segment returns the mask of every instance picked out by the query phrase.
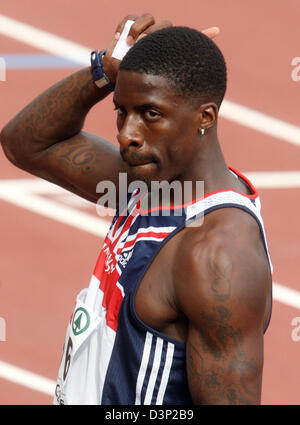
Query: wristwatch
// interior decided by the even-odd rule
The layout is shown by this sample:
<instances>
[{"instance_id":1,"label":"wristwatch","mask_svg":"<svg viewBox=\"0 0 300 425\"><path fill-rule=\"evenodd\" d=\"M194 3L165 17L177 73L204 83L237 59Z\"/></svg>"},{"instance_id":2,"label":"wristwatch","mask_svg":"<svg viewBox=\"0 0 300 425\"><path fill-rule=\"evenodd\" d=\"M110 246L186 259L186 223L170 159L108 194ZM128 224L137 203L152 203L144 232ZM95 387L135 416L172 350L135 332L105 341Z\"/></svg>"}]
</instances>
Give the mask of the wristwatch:
<instances>
[{"instance_id":1,"label":"wristwatch","mask_svg":"<svg viewBox=\"0 0 300 425\"><path fill-rule=\"evenodd\" d=\"M96 49L95 51L91 52L91 67L95 84L100 88L104 88L109 91L114 91L115 86L112 84L107 76L104 72L102 66L102 58L105 54L107 50L103 50L99 53Z\"/></svg>"}]
</instances>

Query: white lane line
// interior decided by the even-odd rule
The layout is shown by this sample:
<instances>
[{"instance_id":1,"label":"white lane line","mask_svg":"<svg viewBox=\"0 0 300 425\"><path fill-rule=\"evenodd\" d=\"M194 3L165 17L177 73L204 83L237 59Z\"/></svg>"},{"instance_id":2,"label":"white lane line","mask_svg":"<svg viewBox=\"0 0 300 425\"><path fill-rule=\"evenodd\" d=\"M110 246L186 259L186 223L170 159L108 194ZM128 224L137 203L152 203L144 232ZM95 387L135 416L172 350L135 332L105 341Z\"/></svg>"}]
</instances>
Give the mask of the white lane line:
<instances>
[{"instance_id":1,"label":"white lane line","mask_svg":"<svg viewBox=\"0 0 300 425\"><path fill-rule=\"evenodd\" d=\"M88 66L90 62L90 55L91 49L45 31L34 27L1 14L0 15L0 34L10 37L20 42L65 58L73 61L79 64Z\"/></svg>"},{"instance_id":2,"label":"white lane line","mask_svg":"<svg viewBox=\"0 0 300 425\"><path fill-rule=\"evenodd\" d=\"M241 172L247 177L248 177L257 189L274 188L274 189L287 188L295 188L300 187L300 171L294 170L290 170L284 171L280 170L278 171L251 171ZM47 194L60 195L64 194L76 197L78 197L56 185L39 178L23 178L19 179L14 179L0 180L0 188L14 189L16 188L23 192L29 192L32 194ZM82 200L88 205L89 201Z\"/></svg>"},{"instance_id":3,"label":"white lane line","mask_svg":"<svg viewBox=\"0 0 300 425\"><path fill-rule=\"evenodd\" d=\"M0 360L0 378L7 380L16 384L21 385L33 390L43 393L47 395L53 396L55 391L56 382L50 379L11 364Z\"/></svg>"},{"instance_id":4,"label":"white lane line","mask_svg":"<svg viewBox=\"0 0 300 425\"><path fill-rule=\"evenodd\" d=\"M260 112L225 99L220 109L220 116L236 123L268 135L269 136L300 146L300 127L283 121Z\"/></svg>"},{"instance_id":5,"label":"white lane line","mask_svg":"<svg viewBox=\"0 0 300 425\"><path fill-rule=\"evenodd\" d=\"M300 309L300 292L291 288L289 288L278 283L273 283L273 297L275 300L287 305L295 308Z\"/></svg>"},{"instance_id":6,"label":"white lane line","mask_svg":"<svg viewBox=\"0 0 300 425\"><path fill-rule=\"evenodd\" d=\"M0 198L17 206L31 211L74 227L103 238L105 237L110 226L110 222L100 218L94 217L90 214L80 211L68 206L63 205L51 199L47 199L32 193L28 189L34 182L24 182L24 184L19 186L13 181L0 181ZM50 183L46 182L45 189L49 187ZM49 192L55 192L52 187ZM47 190L43 193L47 194ZM42 185L38 184L39 188ZM25 188L27 184L27 191ZM64 189L59 188L60 191Z\"/></svg>"},{"instance_id":7,"label":"white lane line","mask_svg":"<svg viewBox=\"0 0 300 425\"><path fill-rule=\"evenodd\" d=\"M258 189L272 189L295 188L300 188L300 171L262 171L260 172L246 172L244 173L254 185Z\"/></svg>"},{"instance_id":8,"label":"white lane line","mask_svg":"<svg viewBox=\"0 0 300 425\"><path fill-rule=\"evenodd\" d=\"M96 206L74 195L58 186L41 179L29 178L31 179L13 179L0 181L0 199L11 203L17 206L31 211L92 234L103 238L106 236L114 211L101 208L97 211L108 219L106 219L78 210L73 206L86 203L87 206L91 204L90 208L96 208ZM300 172L294 171L275 172L249 172L245 173L257 188L300 188ZM43 193L45 195L55 195L57 200L42 197ZM58 201L59 197L63 201L69 205L65 205Z\"/></svg>"},{"instance_id":9,"label":"white lane line","mask_svg":"<svg viewBox=\"0 0 300 425\"><path fill-rule=\"evenodd\" d=\"M52 34L48 32L0 14L0 34L10 37L16 40L34 47L71 60L77 62L79 65L88 66L90 59L90 53L93 49L73 42ZM300 146L300 127L283 121L252 109L225 99L222 104L220 111L220 116L237 123L275 138Z\"/></svg>"}]
</instances>

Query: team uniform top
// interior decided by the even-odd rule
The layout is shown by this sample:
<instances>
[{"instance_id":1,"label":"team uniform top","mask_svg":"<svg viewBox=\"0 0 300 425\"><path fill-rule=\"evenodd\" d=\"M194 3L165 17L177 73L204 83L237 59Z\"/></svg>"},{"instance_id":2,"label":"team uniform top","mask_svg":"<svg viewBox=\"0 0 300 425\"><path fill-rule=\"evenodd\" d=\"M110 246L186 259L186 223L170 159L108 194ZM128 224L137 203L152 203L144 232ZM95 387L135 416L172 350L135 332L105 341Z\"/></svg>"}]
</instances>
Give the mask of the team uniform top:
<instances>
[{"instance_id":1,"label":"team uniform top","mask_svg":"<svg viewBox=\"0 0 300 425\"><path fill-rule=\"evenodd\" d=\"M142 279L153 260L165 243L183 228L202 216L220 208L233 207L239 208L252 215L258 223L272 270L262 219L260 213L260 201L257 193L251 183L235 170L231 169L234 174L244 180L253 194L247 195L231 190L213 192L189 204L168 210L167 216L162 208L154 214L143 214L139 209L140 193L133 193L124 212L118 211L112 222L88 287L82 290L77 297L77 303L69 323L55 393L54 403L58 404L159 405L185 405L193 403L189 392L186 371L186 345L151 328L141 321L135 312L134 303L135 294Z\"/></svg>"}]
</instances>

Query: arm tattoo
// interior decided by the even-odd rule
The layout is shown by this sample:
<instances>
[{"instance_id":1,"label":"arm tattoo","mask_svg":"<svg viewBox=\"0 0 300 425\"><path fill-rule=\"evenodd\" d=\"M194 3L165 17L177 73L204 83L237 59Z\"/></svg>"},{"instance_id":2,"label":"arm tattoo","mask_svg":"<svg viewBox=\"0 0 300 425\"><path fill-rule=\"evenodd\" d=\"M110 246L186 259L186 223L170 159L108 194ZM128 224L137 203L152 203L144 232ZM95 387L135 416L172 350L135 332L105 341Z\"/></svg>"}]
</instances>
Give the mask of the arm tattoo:
<instances>
[{"instance_id":1,"label":"arm tattoo","mask_svg":"<svg viewBox=\"0 0 300 425\"><path fill-rule=\"evenodd\" d=\"M93 82L89 68L86 68L73 74L49 88L30 103L13 119L6 125L6 133L10 134L9 139L9 145L17 154L21 153L24 158L31 158L32 154L42 151L79 133L83 126L85 118L89 110L99 101L107 95L98 89Z\"/></svg>"},{"instance_id":2,"label":"arm tattoo","mask_svg":"<svg viewBox=\"0 0 300 425\"><path fill-rule=\"evenodd\" d=\"M210 403L215 404L219 403L226 404L249 404L257 403L260 398L260 381L256 379L260 373L260 369L255 360L247 358L243 348L243 337L241 329L235 329L229 325L230 312L224 306L220 306L212 308L212 314L201 313L201 326L198 341L188 342L187 347L187 359L189 380L192 387L195 401L200 404L204 394L209 395ZM254 379L248 380L249 376Z\"/></svg>"},{"instance_id":3,"label":"arm tattoo","mask_svg":"<svg viewBox=\"0 0 300 425\"><path fill-rule=\"evenodd\" d=\"M95 171L101 160L103 156L101 152L96 149L91 145L85 141L81 143L77 142L75 147L71 145L67 142L62 142L55 145L51 147L51 148L45 155L51 156L55 156L56 160L63 163L64 167L68 167L73 169L79 171L84 174L90 174Z\"/></svg>"},{"instance_id":4,"label":"arm tattoo","mask_svg":"<svg viewBox=\"0 0 300 425\"><path fill-rule=\"evenodd\" d=\"M213 259L209 259L209 270L213 276L213 280L211 282L211 288L215 296L216 300L223 301L230 297L231 289L231 281L233 268L233 264L229 259L226 265L221 268Z\"/></svg>"}]
</instances>

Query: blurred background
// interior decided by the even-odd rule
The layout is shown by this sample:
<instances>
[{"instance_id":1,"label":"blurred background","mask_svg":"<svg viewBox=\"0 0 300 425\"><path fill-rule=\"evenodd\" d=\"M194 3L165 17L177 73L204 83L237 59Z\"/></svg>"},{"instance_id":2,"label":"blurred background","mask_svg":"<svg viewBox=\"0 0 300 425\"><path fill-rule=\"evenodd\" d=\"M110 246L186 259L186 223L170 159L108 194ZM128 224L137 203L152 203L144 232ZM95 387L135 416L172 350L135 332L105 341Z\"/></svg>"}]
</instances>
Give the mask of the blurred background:
<instances>
[{"instance_id":1,"label":"blurred background","mask_svg":"<svg viewBox=\"0 0 300 425\"><path fill-rule=\"evenodd\" d=\"M52 84L89 63L89 51L106 47L118 23L129 13L152 13L157 20L168 19L176 25L189 26L200 30L212 26L219 26L221 33L215 40L225 56L228 69L228 88L219 121L219 136L227 163L250 177L259 190L268 241L274 268L274 298L272 318L265 337L265 359L262 398L262 404L300 404L300 378L299 363L300 345L299 218L300 158L300 53L299 0L288 0L283 3L270 0L259 1L217 0L209 2L190 0L179 2L168 0L147 2L143 0L112 1L46 0L1 0L0 12L0 128L34 97ZM73 310L76 294L88 284L111 217L97 217L95 206L61 189L33 177L10 164L1 150L0 157L0 404L51 404L67 323ZM115 115L111 96L91 110L84 128L116 143Z\"/></svg>"}]
</instances>

